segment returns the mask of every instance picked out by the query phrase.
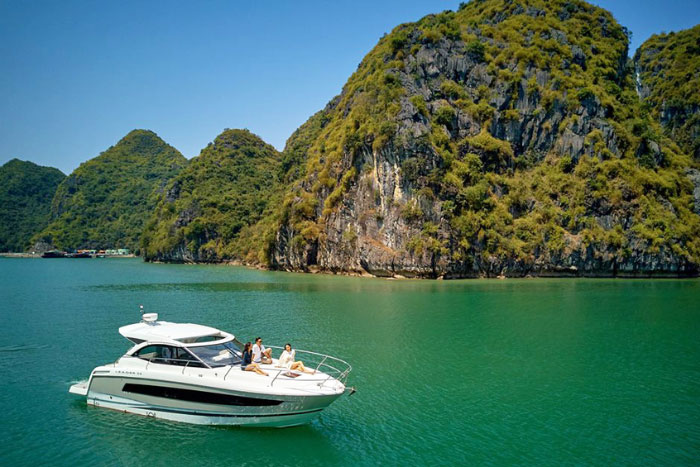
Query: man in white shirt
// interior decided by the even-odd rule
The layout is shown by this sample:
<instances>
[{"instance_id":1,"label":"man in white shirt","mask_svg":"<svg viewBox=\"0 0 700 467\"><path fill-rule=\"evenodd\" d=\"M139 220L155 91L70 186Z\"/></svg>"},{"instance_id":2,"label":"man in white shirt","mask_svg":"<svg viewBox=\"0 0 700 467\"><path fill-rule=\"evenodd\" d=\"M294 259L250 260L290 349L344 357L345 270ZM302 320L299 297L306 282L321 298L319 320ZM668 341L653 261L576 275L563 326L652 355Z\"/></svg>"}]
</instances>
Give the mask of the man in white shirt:
<instances>
[{"instance_id":1,"label":"man in white shirt","mask_svg":"<svg viewBox=\"0 0 700 467\"><path fill-rule=\"evenodd\" d=\"M264 364L272 364L271 353L272 349L268 349L263 346L261 337L257 337L255 340L255 343L252 347L253 359L253 363Z\"/></svg>"}]
</instances>

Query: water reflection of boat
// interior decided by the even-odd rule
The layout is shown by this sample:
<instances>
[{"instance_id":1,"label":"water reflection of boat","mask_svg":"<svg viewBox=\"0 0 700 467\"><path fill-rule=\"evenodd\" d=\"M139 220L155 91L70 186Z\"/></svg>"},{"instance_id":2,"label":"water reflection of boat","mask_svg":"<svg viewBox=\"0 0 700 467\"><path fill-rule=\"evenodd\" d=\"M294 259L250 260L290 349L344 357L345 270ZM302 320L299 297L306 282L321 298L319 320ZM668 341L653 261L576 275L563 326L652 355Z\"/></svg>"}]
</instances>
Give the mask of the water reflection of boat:
<instances>
[{"instance_id":1,"label":"water reflection of boat","mask_svg":"<svg viewBox=\"0 0 700 467\"><path fill-rule=\"evenodd\" d=\"M41 256L43 258L64 258L66 257L66 253L61 251L55 250L45 251Z\"/></svg>"},{"instance_id":2,"label":"water reflection of boat","mask_svg":"<svg viewBox=\"0 0 700 467\"><path fill-rule=\"evenodd\" d=\"M318 353L296 350L297 356L317 369L314 374L294 373L285 368L276 368L276 358L271 364L260 366L269 376L241 370L241 344L232 334L202 325L173 323L157 320L157 313L144 314L141 322L119 328L119 332L136 345L114 363L97 367L92 372L89 379L71 386L70 392L87 398L87 404L158 418L198 424L262 426L286 427L308 422L345 392L350 365L339 359Z\"/></svg>"}]
</instances>

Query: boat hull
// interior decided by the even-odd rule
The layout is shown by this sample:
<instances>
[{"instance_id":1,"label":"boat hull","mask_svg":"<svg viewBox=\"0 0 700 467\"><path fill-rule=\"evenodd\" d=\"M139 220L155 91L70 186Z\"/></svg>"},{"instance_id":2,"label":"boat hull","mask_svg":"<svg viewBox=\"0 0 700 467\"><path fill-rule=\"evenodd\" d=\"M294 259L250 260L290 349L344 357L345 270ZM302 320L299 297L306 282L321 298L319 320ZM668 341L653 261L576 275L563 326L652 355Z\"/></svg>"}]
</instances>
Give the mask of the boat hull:
<instances>
[{"instance_id":1,"label":"boat hull","mask_svg":"<svg viewBox=\"0 0 700 467\"><path fill-rule=\"evenodd\" d=\"M88 405L155 418L202 425L228 425L270 427L288 427L308 423L343 393L299 396L261 394L219 389L179 382L126 377L102 376L94 375L89 383L78 383L69 391L80 396L85 393Z\"/></svg>"},{"instance_id":2,"label":"boat hull","mask_svg":"<svg viewBox=\"0 0 700 467\"><path fill-rule=\"evenodd\" d=\"M306 424L318 416L323 409L318 409L309 411L274 415L270 414L261 415L205 412L190 412L168 407L153 406L126 399L118 400L109 400L104 394L97 397L87 399L87 404L97 407L110 409L126 413L130 413L148 417L191 424L206 425L221 425L267 427L275 427L282 428Z\"/></svg>"}]
</instances>

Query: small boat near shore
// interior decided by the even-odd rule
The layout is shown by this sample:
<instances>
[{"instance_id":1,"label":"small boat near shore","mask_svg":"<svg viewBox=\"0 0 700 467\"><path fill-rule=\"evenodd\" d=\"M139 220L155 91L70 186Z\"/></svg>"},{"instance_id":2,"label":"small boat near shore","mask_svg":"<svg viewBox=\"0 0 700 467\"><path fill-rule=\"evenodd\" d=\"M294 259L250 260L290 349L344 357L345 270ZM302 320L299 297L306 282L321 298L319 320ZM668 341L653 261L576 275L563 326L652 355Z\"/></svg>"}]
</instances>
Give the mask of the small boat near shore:
<instances>
[{"instance_id":1,"label":"small boat near shore","mask_svg":"<svg viewBox=\"0 0 700 467\"><path fill-rule=\"evenodd\" d=\"M67 257L72 258L93 258L93 256L90 252L86 252L84 251L82 252L77 252L68 254Z\"/></svg>"},{"instance_id":2,"label":"small boat near shore","mask_svg":"<svg viewBox=\"0 0 700 467\"><path fill-rule=\"evenodd\" d=\"M296 372L277 366L278 360L273 358L272 363L259 365L269 376L241 370L241 343L233 334L214 328L196 324L159 321L156 313L143 314L142 322L120 327L119 332L135 345L115 362L95 368L88 379L71 386L69 392L86 398L89 405L158 418L195 424L285 427L307 423L346 392L352 394L355 390L346 386L351 367L347 362L331 356L308 351L296 350L297 358L303 359L305 364L316 370L314 374Z\"/></svg>"},{"instance_id":3,"label":"small boat near shore","mask_svg":"<svg viewBox=\"0 0 700 467\"><path fill-rule=\"evenodd\" d=\"M93 255L91 253L83 251L74 252L70 253L56 250L53 250L45 252L40 256L43 258L71 258L76 259L89 258L93 258Z\"/></svg>"},{"instance_id":4,"label":"small boat near shore","mask_svg":"<svg viewBox=\"0 0 700 467\"><path fill-rule=\"evenodd\" d=\"M64 252L56 250L45 251L41 256L43 258L66 258L67 254Z\"/></svg>"}]
</instances>

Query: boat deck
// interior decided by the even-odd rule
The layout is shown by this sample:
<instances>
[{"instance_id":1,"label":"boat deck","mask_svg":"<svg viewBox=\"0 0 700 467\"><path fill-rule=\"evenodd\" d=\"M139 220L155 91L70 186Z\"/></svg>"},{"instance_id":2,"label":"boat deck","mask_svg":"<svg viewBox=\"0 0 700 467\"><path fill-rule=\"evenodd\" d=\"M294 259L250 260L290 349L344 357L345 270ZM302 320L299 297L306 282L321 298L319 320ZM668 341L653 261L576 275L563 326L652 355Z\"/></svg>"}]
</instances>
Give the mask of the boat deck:
<instances>
[{"instance_id":1,"label":"boat deck","mask_svg":"<svg viewBox=\"0 0 700 467\"><path fill-rule=\"evenodd\" d=\"M85 380L74 384L70 386L69 392L76 395L83 396L87 396L88 388L88 382L89 381Z\"/></svg>"}]
</instances>

